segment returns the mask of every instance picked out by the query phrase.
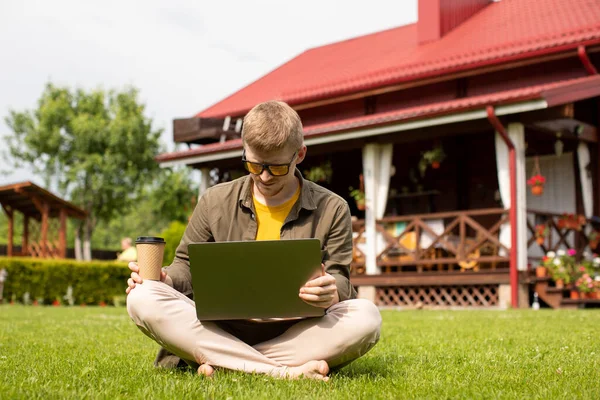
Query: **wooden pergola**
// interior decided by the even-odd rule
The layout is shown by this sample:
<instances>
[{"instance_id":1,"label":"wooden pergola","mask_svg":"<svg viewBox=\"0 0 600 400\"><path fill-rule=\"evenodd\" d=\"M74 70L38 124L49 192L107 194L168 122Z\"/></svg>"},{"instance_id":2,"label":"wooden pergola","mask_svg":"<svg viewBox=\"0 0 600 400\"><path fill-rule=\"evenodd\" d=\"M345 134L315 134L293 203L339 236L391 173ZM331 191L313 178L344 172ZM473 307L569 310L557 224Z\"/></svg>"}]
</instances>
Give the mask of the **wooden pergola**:
<instances>
[{"instance_id":1,"label":"wooden pergola","mask_svg":"<svg viewBox=\"0 0 600 400\"><path fill-rule=\"evenodd\" d=\"M0 204L8 218L8 238L7 253L9 257L17 255L44 258L66 258L67 252L66 234L67 228L67 218L85 219L87 215L85 211L62 199L31 182L27 181L0 187ZM15 255L13 243L15 210L23 213L23 231L21 252ZM39 235L38 240L31 240L30 222L39 221ZM52 220L59 222L56 230L50 230Z\"/></svg>"}]
</instances>

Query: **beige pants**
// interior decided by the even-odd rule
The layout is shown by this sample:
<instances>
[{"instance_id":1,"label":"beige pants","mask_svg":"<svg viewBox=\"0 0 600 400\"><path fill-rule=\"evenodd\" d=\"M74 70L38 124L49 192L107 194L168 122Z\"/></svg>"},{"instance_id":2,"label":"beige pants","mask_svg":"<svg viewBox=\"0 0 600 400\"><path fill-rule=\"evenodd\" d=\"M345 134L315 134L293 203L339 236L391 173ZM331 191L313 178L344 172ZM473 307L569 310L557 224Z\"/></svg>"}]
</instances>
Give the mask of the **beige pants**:
<instances>
[{"instance_id":1,"label":"beige pants","mask_svg":"<svg viewBox=\"0 0 600 400\"><path fill-rule=\"evenodd\" d=\"M380 334L381 316L376 306L371 302L359 299L343 301L329 308L323 317L277 323L244 321L200 322L196 315L195 303L184 295L164 283L146 280L131 291L127 298L127 310L132 319L143 332L163 347L192 365L207 363L213 366L235 370L268 374L278 376L285 374L288 366L298 366L312 360L326 360L330 367L342 366L363 355L377 343Z\"/></svg>"}]
</instances>

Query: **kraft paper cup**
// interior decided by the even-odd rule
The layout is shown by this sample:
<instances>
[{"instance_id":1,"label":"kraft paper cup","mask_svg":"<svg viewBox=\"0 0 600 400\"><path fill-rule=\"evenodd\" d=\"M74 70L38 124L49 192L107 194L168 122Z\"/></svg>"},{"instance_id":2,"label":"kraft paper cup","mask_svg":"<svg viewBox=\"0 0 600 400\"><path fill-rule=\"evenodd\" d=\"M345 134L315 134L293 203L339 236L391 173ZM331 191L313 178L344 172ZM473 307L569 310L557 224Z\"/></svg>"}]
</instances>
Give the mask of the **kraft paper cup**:
<instances>
[{"instance_id":1,"label":"kraft paper cup","mask_svg":"<svg viewBox=\"0 0 600 400\"><path fill-rule=\"evenodd\" d=\"M139 267L139 274L143 280L153 280L160 281L161 272L164 253L165 241L162 237L149 237L145 236L136 238L137 259L137 263Z\"/></svg>"}]
</instances>

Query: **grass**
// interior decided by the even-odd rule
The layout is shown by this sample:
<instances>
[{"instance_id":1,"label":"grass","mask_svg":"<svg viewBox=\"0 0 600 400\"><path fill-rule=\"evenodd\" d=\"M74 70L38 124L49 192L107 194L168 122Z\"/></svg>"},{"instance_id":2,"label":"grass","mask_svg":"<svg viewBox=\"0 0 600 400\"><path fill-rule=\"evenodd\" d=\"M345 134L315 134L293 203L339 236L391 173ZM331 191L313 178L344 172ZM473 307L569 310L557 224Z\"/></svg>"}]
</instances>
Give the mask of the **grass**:
<instances>
[{"instance_id":1,"label":"grass","mask_svg":"<svg viewBox=\"0 0 600 400\"><path fill-rule=\"evenodd\" d=\"M158 346L136 329L123 308L69 308L10 306L0 306L0 399L72 398L183 399L214 398L267 399L292 398L296 399L451 398L498 398L517 399L600 398L599 368L600 344L600 312L592 310L568 311L530 310L494 311L385 311L381 341L369 354L333 375L329 383L306 381L282 381L255 375L222 372L213 379L200 378L191 371L158 370L151 366Z\"/></svg>"}]
</instances>

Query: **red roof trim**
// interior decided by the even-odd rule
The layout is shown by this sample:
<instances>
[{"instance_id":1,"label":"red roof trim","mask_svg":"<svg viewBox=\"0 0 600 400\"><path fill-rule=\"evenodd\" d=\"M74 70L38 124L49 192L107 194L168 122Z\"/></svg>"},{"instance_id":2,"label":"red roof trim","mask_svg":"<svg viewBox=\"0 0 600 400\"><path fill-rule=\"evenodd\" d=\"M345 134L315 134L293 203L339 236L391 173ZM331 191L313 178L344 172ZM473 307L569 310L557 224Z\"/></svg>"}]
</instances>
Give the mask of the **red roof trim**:
<instances>
[{"instance_id":1,"label":"red roof trim","mask_svg":"<svg viewBox=\"0 0 600 400\"><path fill-rule=\"evenodd\" d=\"M600 75L586 77L540 85L483 95L391 111L390 112L357 117L344 120L304 127L304 133L305 139L349 131L362 128L380 126L388 124L456 113L469 111L484 106L491 105L495 106L537 99L544 100L551 106L600 95ZM214 154L227 151L241 149L242 145L241 138L229 141L207 145L190 150L162 154L156 157L156 161L163 162L177 160L205 154Z\"/></svg>"}]
</instances>

